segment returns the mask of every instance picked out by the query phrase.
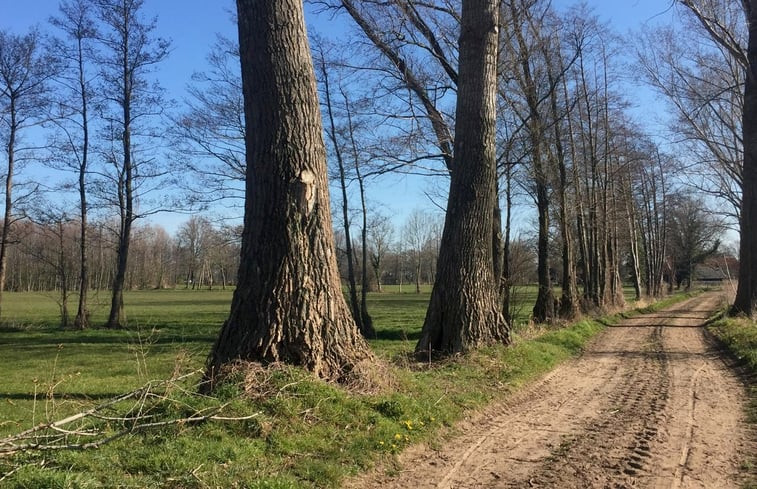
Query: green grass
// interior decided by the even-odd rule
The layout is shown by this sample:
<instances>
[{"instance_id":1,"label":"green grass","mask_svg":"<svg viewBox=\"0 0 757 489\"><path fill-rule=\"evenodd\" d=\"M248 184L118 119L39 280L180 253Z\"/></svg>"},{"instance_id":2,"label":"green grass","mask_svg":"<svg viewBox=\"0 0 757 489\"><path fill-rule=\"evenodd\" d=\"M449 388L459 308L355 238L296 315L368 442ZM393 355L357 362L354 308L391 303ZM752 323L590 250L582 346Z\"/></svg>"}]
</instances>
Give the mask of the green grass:
<instances>
[{"instance_id":1,"label":"green grass","mask_svg":"<svg viewBox=\"0 0 757 489\"><path fill-rule=\"evenodd\" d=\"M236 383L223 386L214 400L178 390L166 394L166 399L139 406L154 419L179 418L226 403L225 416L258 415L249 421L219 421L163 427L124 437L95 450L18 455L10 461L0 459L0 477L12 466L21 468L0 484L10 488L33 487L246 487L255 488L336 487L342 479L380 461L387 462L407 445L422 440L443 444L439 428L452 426L466 411L478 409L551 370L560 362L580 352L585 342L603 328L601 322L585 320L566 328L549 331L535 339L524 340L517 336L513 348L490 347L464 357L430 365L416 363L408 359L420 332L429 295L427 289L416 295L412 286L404 286L402 294L396 289L368 296L379 338L369 343L390 365L394 389L383 394L357 395L315 380L297 368L279 368L255 379L255 391L268 393L258 397L245 395ZM185 371L200 367L229 309L230 291L168 290L129 292L126 296L129 331L61 331L57 326L57 307L52 294L6 294L4 301L5 326L0 332L0 356L5 362L0 388L0 436L15 433L41 422L59 419L144 384L147 380L167 378L176 370ZM104 322L108 302L102 296L93 311L95 322ZM113 421L106 429L117 432L119 425ZM536 294L528 288L524 288L524 298Z\"/></svg>"},{"instance_id":2,"label":"green grass","mask_svg":"<svg viewBox=\"0 0 757 489\"><path fill-rule=\"evenodd\" d=\"M733 318L724 316L712 322L708 329L731 353L738 361L743 368L747 385L747 392L749 396L749 403L747 407L747 421L753 425L757 425L757 322L748 320L744 318ZM745 473L744 487L757 488L757 457L752 453L749 458L743 462L742 468Z\"/></svg>"}]
</instances>

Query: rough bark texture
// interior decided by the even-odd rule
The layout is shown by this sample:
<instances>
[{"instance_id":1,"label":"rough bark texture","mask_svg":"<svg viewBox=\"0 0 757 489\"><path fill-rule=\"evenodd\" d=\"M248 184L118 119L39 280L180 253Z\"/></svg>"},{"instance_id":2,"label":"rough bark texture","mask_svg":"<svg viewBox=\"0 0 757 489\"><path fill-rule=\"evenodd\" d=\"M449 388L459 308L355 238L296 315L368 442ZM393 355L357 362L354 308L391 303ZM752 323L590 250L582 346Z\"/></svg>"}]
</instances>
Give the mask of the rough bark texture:
<instances>
[{"instance_id":1,"label":"rough bark texture","mask_svg":"<svg viewBox=\"0 0 757 489\"><path fill-rule=\"evenodd\" d=\"M757 313L757 0L744 1L749 30L747 57L749 66L746 78L742 124L744 147L744 153L741 222L739 283L732 311L752 317Z\"/></svg>"},{"instance_id":2,"label":"rough bark texture","mask_svg":"<svg viewBox=\"0 0 757 489\"><path fill-rule=\"evenodd\" d=\"M335 256L329 204L325 150L313 68L306 35L302 2L298 0L237 0L239 35L245 104L247 165L245 216L238 284L233 297L230 315L224 324L208 360L208 377L212 380L221 366L239 359L264 362L283 362L303 366L323 378L340 381L357 363L373 358L357 329L342 295Z\"/></svg>"},{"instance_id":3,"label":"rough bark texture","mask_svg":"<svg viewBox=\"0 0 757 489\"><path fill-rule=\"evenodd\" d=\"M464 352L484 344L509 341L509 331L499 307L497 284L494 275L494 263L492 239L495 202L496 163L495 159L496 79L498 28L498 2L491 0L464 0L462 6L458 96L454 148L448 206L438 261L438 270L420 340L416 347L416 352L429 354L433 351L444 353Z\"/></svg>"}]
</instances>

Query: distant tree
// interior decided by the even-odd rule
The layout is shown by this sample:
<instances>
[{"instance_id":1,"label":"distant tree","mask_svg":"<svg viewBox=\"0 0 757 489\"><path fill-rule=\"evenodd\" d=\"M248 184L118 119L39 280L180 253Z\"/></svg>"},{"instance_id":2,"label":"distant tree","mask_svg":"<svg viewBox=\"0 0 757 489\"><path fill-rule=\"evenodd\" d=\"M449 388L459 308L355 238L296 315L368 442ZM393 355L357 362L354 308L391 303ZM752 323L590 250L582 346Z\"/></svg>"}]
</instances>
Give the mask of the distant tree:
<instances>
[{"instance_id":1,"label":"distant tree","mask_svg":"<svg viewBox=\"0 0 757 489\"><path fill-rule=\"evenodd\" d=\"M159 88L148 79L148 75L155 65L161 62L168 56L170 43L164 39L153 37L157 19L144 20L142 11L145 0L94 0L97 14L102 24L102 31L98 37L102 50L98 63L101 69L103 95L112 107L112 112L106 116L108 126L107 135L114 145L104 150L104 155L113 171L105 176L115 185L115 195L113 199L119 213L117 254L115 275L113 281L111 306L106 325L110 328L123 328L126 324L123 306L123 294L128 262L130 242L133 223L140 215L136 208L136 202L145 179L156 178L161 172L149 167L155 162L143 152L138 151L135 136L148 137L147 125L145 120L160 113L164 105ZM146 191L143 187L140 194L145 195Z\"/></svg>"},{"instance_id":2,"label":"distant tree","mask_svg":"<svg viewBox=\"0 0 757 489\"><path fill-rule=\"evenodd\" d=\"M222 366L237 360L252 360L266 363L280 361L303 366L323 379L344 380L362 362L373 358L354 322L342 294L336 261L329 204L326 159L314 70L307 39L302 2L298 0L237 0L241 62L245 104L247 169L245 215L239 275L229 317L223 326L208 359L207 374L211 387Z\"/></svg>"},{"instance_id":3,"label":"distant tree","mask_svg":"<svg viewBox=\"0 0 757 489\"><path fill-rule=\"evenodd\" d=\"M459 75L454 144L449 195L445 223L440 246L436 278L420 340L416 346L416 352L429 354L433 351L448 354L467 351L485 344L509 342L509 330L500 308L497 281L494 276L493 229L497 174L495 149L499 2L492 0L463 0L459 46Z\"/></svg>"},{"instance_id":4,"label":"distant tree","mask_svg":"<svg viewBox=\"0 0 757 489\"><path fill-rule=\"evenodd\" d=\"M33 233L21 242L23 251L49 269L52 273L53 281L46 289L55 289L58 293L58 304L60 312L60 327L66 329L72 326L71 316L69 310L69 300L74 279L76 254L73 249L76 230L65 213L48 204L38 211L34 212L34 218Z\"/></svg>"},{"instance_id":5,"label":"distant tree","mask_svg":"<svg viewBox=\"0 0 757 489\"><path fill-rule=\"evenodd\" d=\"M207 218L200 216L193 216L180 226L177 232L176 239L183 263L185 288L190 288L194 289L199 287L199 274L209 254L213 243L215 231L211 223Z\"/></svg>"},{"instance_id":6,"label":"distant tree","mask_svg":"<svg viewBox=\"0 0 757 489\"><path fill-rule=\"evenodd\" d=\"M714 218L701 204L701 199L680 193L670 197L670 209L668 217L668 237L670 244L669 248L673 265L673 278L678 288L684 284L687 291L691 288L695 267L702 263L717 252L721 242L720 238L724 226Z\"/></svg>"},{"instance_id":7,"label":"distant tree","mask_svg":"<svg viewBox=\"0 0 757 489\"><path fill-rule=\"evenodd\" d=\"M420 294L421 290L423 261L424 255L424 250L432 236L433 218L426 210L414 209L407 218L404 224L402 232L403 246L402 248L412 256L413 264L413 274L415 281L415 292Z\"/></svg>"},{"instance_id":8,"label":"distant tree","mask_svg":"<svg viewBox=\"0 0 757 489\"><path fill-rule=\"evenodd\" d=\"M14 207L21 200L28 198L32 189L14 197L14 179L17 175L22 164L29 155L30 147L22 145L22 136L24 131L47 120L51 105L49 80L56 72L57 63L48 53L41 41L41 35L37 30L33 30L23 36L0 31L0 133L6 158L4 181L4 211L0 233L0 314L2 310L2 293L5 287L8 262L8 248L12 241L12 227L21 217L14 212Z\"/></svg>"},{"instance_id":9,"label":"distant tree","mask_svg":"<svg viewBox=\"0 0 757 489\"><path fill-rule=\"evenodd\" d=\"M391 220L388 216L380 214L374 214L368 224L369 249L371 264L376 282L376 290L382 293L382 281L385 259L391 248L394 230Z\"/></svg>"}]
</instances>

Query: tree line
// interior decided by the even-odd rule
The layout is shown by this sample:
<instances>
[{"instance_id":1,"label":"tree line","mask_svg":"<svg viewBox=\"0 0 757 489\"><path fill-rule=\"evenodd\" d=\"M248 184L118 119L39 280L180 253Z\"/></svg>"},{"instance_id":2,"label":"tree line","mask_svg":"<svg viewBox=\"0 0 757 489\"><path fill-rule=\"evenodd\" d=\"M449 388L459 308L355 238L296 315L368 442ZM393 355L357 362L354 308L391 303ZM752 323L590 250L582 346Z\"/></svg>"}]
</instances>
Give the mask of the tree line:
<instances>
[{"instance_id":1,"label":"tree line","mask_svg":"<svg viewBox=\"0 0 757 489\"><path fill-rule=\"evenodd\" d=\"M16 133L36 124L54 124L59 145L53 160L79 174L81 242L80 299L87 289L86 212L111 206L117 217L110 326L119 326L133 221L171 204L149 199L171 171L155 163L154 144L168 139L181 155L182 178L173 174L171 183L184 187L196 206L220 201L244 213L238 281L231 312L210 360L210 371L237 357L300 363L326 377L338 377L346 367L369 357L353 326L365 336L374 334L365 299L371 276L380 284L382 257L368 241L381 216L371 204L371 182L388 174L426 174L437 183L429 195L446 216L437 234L435 265L412 261L418 285L424 268L434 285L418 354L463 352L491 342L508 343L518 238L513 223L525 205L532 210L537 298L531 316L542 323L623 304L622 284L632 284L638 297L661 295L667 285L690 283L694 265L719 251L721 232L728 227L740 229L739 289L733 311L753 314L755 306L754 264L750 257L754 212L750 142L751 69L749 43L750 2L676 1L679 24L645 31L633 42L618 35L581 5L559 12L545 0L435 2L322 0L316 6L351 23L352 35L340 42L306 35L300 2L237 1L238 41L220 38L210 51L207 69L194 77L188 110L158 125L160 92L148 75L168 54L168 44L154 34L156 21L139 17L142 1L79 0L61 3L61 16L53 23L66 33L68 59L42 60L34 31L26 37L4 36L0 46L27 46L30 56L0 54L10 74L27 58L25 85L3 87L8 155L5 218L0 243L0 290L4 279L12 226L27 216L12 209L34 192L11 193L17 163L39 153L15 146ZM636 81L652 87L673 112L665 137L630 111L626 64L631 63ZM62 78L70 96L54 105L62 117L54 117L40 87ZM338 293L340 256L346 268L347 304ZM90 148L89 119L94 105L98 142ZM328 176L341 212L331 215ZM86 203L88 177L99 208ZM341 254L333 245L335 228L343 237ZM90 151L97 155L99 167L89 168ZM105 97L93 97L92 82ZM281 21L292 30L276 30Z\"/></svg>"},{"instance_id":2,"label":"tree line","mask_svg":"<svg viewBox=\"0 0 757 489\"><path fill-rule=\"evenodd\" d=\"M350 229L345 181L345 154L354 156L365 233L365 200L358 153L363 150L384 165L404 168L422 162L450 178L435 281L416 354L429 355L465 352L486 344L510 342L509 294L512 197L517 188L531 199L537 211L537 272L539 291L532 317L539 322L623 304L623 278L629 278L638 295L660 296L664 281L690 284L693 265L718 251L721 222L711 217L675 175L694 163L666 152L630 115L616 75L619 41L581 6L561 16L547 2L466 0L459 6L446 3L384 2L319 1L323 8L348 14L373 55L361 57L367 64L335 62L355 73L375 72L375 84L360 78L367 95L357 99L364 108L355 112L343 86L332 92L322 48L314 50L322 68L326 134L338 163L345 235ZM239 0L238 6L242 75L247 126L247 196L240 276L231 311L208 361L208 377L212 381L224 364L237 358L302 364L324 378L338 379L372 357L356 332L369 335L364 302L357 299L355 279L351 278L351 308L330 294L336 287L328 200L324 199L326 160L313 65L299 1L285 5ZM356 144L354 114L376 115L365 127L391 127L368 136L369 145ZM703 15L689 2L682 3L685 12L702 21L710 55L724 44L712 36L711 17ZM559 299L553 296L550 248L558 247L562 272ZM735 310L743 309L740 298L751 269L743 260ZM334 123L333 92L341 95L342 131ZM295 155L287 154L276 142L283 139L301 149ZM684 86L693 79L675 70L672 82ZM663 73L670 67L650 64L647 76ZM294 66L311 66L294 80ZM281 23L294 26L291 30L270 28ZM743 214L740 220L742 239L747 231ZM749 208L742 190L741 210ZM640 50L637 62L650 60ZM718 165L718 174L734 177Z\"/></svg>"}]
</instances>

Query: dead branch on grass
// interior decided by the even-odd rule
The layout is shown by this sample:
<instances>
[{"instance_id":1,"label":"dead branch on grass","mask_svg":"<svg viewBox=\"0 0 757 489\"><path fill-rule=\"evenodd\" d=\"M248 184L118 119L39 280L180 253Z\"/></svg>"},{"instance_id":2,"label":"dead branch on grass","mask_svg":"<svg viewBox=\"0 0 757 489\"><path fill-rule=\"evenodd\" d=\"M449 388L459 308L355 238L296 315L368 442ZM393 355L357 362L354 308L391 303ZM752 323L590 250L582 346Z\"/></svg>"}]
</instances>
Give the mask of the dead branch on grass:
<instances>
[{"instance_id":1,"label":"dead branch on grass","mask_svg":"<svg viewBox=\"0 0 757 489\"><path fill-rule=\"evenodd\" d=\"M197 370L168 380L152 381L139 388L108 400L91 408L56 421L39 424L22 432L0 439L0 457L7 457L20 452L95 449L128 435L169 426L181 426L201 423L207 421L243 421L258 417L261 413L244 416L227 416L223 413L231 403L227 402L215 406L196 409L176 395L171 395L175 392L185 396L198 396L195 383L190 383L192 389L185 388L183 383L194 377L202 377L203 371ZM166 414L166 407L191 411L187 416L172 417Z\"/></svg>"}]
</instances>

